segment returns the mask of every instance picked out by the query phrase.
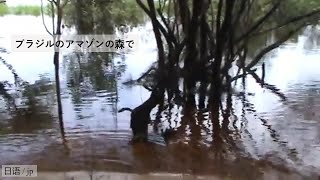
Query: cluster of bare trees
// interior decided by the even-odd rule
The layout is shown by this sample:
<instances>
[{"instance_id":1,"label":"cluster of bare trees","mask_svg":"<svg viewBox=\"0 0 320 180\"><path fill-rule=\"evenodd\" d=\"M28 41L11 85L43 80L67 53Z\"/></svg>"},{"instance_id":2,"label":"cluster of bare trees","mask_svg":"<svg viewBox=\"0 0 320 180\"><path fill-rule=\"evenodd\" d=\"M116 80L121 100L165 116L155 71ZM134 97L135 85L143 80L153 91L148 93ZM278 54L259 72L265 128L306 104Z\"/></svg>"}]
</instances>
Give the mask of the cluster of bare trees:
<instances>
[{"instance_id":1,"label":"cluster of bare trees","mask_svg":"<svg viewBox=\"0 0 320 180\"><path fill-rule=\"evenodd\" d=\"M179 91L183 91L185 103L195 106L195 97L194 90L198 81L201 87L197 87L199 94L199 108L204 108L207 94L209 95L208 102L211 107L218 111L221 106L220 100L222 91L230 89L232 82L249 74L256 75L254 67L267 53L278 47L304 27L315 22L314 20L319 19L320 7L315 7L307 12L297 14L294 16L283 16L290 1L286 0L215 0L157 0L159 1L148 0L144 1L136 0L138 4L150 18L152 23L158 49L158 62L156 78L158 82L158 86L163 87L163 92L167 92L169 103ZM248 58L249 44L259 37L275 31L281 32L281 36L275 41L262 48L255 52L253 57ZM233 76L229 73L230 68L235 64L239 67L237 75ZM179 90L178 81L183 78L183 90ZM261 83L264 81L258 76L253 76ZM280 21L278 17L282 17Z\"/></svg>"}]
</instances>

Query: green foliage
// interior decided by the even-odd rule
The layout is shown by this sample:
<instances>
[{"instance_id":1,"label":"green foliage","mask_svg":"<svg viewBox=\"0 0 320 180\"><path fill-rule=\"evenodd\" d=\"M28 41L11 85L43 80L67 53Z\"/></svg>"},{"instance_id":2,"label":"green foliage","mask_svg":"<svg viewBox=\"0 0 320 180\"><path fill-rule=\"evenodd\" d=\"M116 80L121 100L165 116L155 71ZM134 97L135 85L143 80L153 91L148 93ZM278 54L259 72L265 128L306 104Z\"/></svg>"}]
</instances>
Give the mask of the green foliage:
<instances>
[{"instance_id":1,"label":"green foliage","mask_svg":"<svg viewBox=\"0 0 320 180\"><path fill-rule=\"evenodd\" d=\"M279 8L265 24L265 28L267 26L275 25L279 25L289 21L291 19L295 17L297 17L305 15L315 10L319 10L320 8L320 1L318 0L310 0L306 1L302 0L283 0L281 3ZM286 30L293 28L294 28L302 23L309 24L318 24L319 22L320 16L318 12L318 15L313 16L312 18L308 17L302 21L294 22L288 25ZM261 17L261 14L264 14L271 9L272 3L267 4L269 5L262 4L259 9L261 10L257 9L257 14L254 14L254 17ZM264 2L264 0L263 0L259 2Z\"/></svg>"},{"instance_id":2,"label":"green foliage","mask_svg":"<svg viewBox=\"0 0 320 180\"><path fill-rule=\"evenodd\" d=\"M8 11L8 7L5 3L1 3L0 6L0 16L4 16L4 15L8 14L9 10Z\"/></svg>"},{"instance_id":3,"label":"green foliage","mask_svg":"<svg viewBox=\"0 0 320 180\"><path fill-rule=\"evenodd\" d=\"M256 29L250 33L250 38L247 38L248 48L248 56L251 57L262 51L261 50L269 45L269 43L274 43L270 41L271 36L274 41L278 40L283 39L288 36L289 32L293 32L298 33L297 29L304 27L310 24L319 24L320 14L319 12L320 8L320 1L318 0L302 1L304 0L281 0L279 6L276 10L271 13L271 15L258 25ZM250 11L245 11L240 18L239 23L234 27L238 30L233 31L235 37L239 37L247 32L252 27L258 24L259 20L260 20L267 15L278 1L260 0L254 2L250 8ZM211 21L212 18L209 18L213 15L215 17L217 13L217 5L213 4L213 9L209 11L208 19ZM297 17L302 17L315 10L319 10L317 14L315 13L312 17L308 17L297 20L296 16ZM237 8L235 12L239 12L240 2L239 0L236 5ZM234 13L235 17L232 18L238 18L238 13ZM213 23L217 22L214 19Z\"/></svg>"},{"instance_id":4,"label":"green foliage","mask_svg":"<svg viewBox=\"0 0 320 180\"><path fill-rule=\"evenodd\" d=\"M164 0L160 0L157 2L155 2L155 7L157 10L158 12L158 10L162 11L163 14L170 17L173 17L174 13L174 3L170 0L171 1ZM169 10L170 7L170 12Z\"/></svg>"},{"instance_id":5,"label":"green foliage","mask_svg":"<svg viewBox=\"0 0 320 180\"><path fill-rule=\"evenodd\" d=\"M127 24L135 26L143 22L144 13L143 12L137 4L135 0L119 0L113 2L110 7L107 7L110 11L115 24Z\"/></svg>"},{"instance_id":6,"label":"green foliage","mask_svg":"<svg viewBox=\"0 0 320 180\"><path fill-rule=\"evenodd\" d=\"M43 7L43 13L46 15L51 16L52 15L52 11L51 4L47 4L47 5Z\"/></svg>"},{"instance_id":7,"label":"green foliage","mask_svg":"<svg viewBox=\"0 0 320 180\"><path fill-rule=\"evenodd\" d=\"M39 16L41 13L40 7L38 6L24 6L20 5L18 6L17 6L10 8L11 13L17 15L28 15Z\"/></svg>"},{"instance_id":8,"label":"green foliage","mask_svg":"<svg viewBox=\"0 0 320 180\"><path fill-rule=\"evenodd\" d=\"M0 16L3 16L8 14L19 15L27 15L40 16L41 14L41 8L40 6L32 5L34 6L27 5L23 5L15 6L11 7L6 5L7 4L0 4ZM47 15L51 15L51 10L49 7L51 6L48 6L44 7L44 13Z\"/></svg>"},{"instance_id":9,"label":"green foliage","mask_svg":"<svg viewBox=\"0 0 320 180\"><path fill-rule=\"evenodd\" d=\"M137 4L135 0L126 0L108 1L78 0L80 1L71 0L69 4L65 7L64 12L64 19L67 24L72 25L76 25L77 29L82 33L92 33L94 28L95 33L112 33L114 25L125 24L135 26L143 22L144 13Z\"/></svg>"},{"instance_id":10,"label":"green foliage","mask_svg":"<svg viewBox=\"0 0 320 180\"><path fill-rule=\"evenodd\" d=\"M301 0L287 0L287 2L285 3L283 3L283 8L286 12L288 16L298 14L303 14L309 11L310 11L314 10L319 9L320 5L320 1L318 0L307 0L309 1Z\"/></svg>"}]
</instances>

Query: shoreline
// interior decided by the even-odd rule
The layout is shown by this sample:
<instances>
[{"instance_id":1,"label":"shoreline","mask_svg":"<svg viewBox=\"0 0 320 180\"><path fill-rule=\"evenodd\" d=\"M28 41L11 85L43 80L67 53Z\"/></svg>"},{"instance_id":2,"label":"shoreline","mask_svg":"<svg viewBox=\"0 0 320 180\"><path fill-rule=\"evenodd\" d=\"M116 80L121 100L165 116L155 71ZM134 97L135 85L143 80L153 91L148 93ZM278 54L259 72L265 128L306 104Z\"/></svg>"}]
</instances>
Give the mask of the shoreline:
<instances>
[{"instance_id":1,"label":"shoreline","mask_svg":"<svg viewBox=\"0 0 320 180\"><path fill-rule=\"evenodd\" d=\"M44 180L151 180L149 179L156 180L176 180L180 179L191 180L222 180L222 179L226 180L233 179L232 177L221 177L213 175L209 175L205 176L201 175L182 174L164 173L146 173L142 174L128 173L113 172L99 171L75 171L59 172L41 171L37 173L37 177L28 178L26 177L1 177L2 180L18 180L23 179ZM320 177L312 177L308 178L295 174L286 174L274 172L267 172L258 179L265 180L275 180L288 179L293 180L312 179L316 180Z\"/></svg>"}]
</instances>

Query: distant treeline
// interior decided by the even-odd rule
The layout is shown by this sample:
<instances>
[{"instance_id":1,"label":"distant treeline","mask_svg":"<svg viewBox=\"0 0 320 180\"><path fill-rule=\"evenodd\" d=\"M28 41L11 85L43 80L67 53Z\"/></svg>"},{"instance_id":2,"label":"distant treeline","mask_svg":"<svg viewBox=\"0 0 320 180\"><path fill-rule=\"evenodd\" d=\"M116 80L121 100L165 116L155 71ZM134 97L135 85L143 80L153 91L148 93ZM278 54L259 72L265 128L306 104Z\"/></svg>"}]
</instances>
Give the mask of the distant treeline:
<instances>
[{"instance_id":1,"label":"distant treeline","mask_svg":"<svg viewBox=\"0 0 320 180\"><path fill-rule=\"evenodd\" d=\"M12 6L8 6L4 3L1 3L0 6L0 16L9 15L9 14L14 15L27 15L40 16L41 14L41 6L39 5L24 5ZM44 5L43 10L46 15L48 15L50 14L50 10L49 6L45 6Z\"/></svg>"}]
</instances>

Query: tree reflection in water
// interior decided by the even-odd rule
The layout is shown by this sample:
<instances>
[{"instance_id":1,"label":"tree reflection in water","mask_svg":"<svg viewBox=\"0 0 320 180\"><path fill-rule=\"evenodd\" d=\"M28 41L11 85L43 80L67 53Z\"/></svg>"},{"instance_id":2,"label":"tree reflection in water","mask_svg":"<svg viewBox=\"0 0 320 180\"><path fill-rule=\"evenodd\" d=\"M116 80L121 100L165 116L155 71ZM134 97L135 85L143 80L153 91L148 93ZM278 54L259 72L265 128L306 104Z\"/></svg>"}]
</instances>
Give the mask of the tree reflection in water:
<instances>
[{"instance_id":1,"label":"tree reflection in water","mask_svg":"<svg viewBox=\"0 0 320 180\"><path fill-rule=\"evenodd\" d=\"M54 119L55 99L53 95L54 91L54 87L52 82L49 78L44 75L38 80L33 84L23 82L22 87L21 86L22 91L16 91L15 96L15 101L16 109L11 109L9 114L8 112L4 118L7 119L5 123L8 130L6 133L34 133L37 131L47 129L52 129L54 124Z\"/></svg>"},{"instance_id":2,"label":"tree reflection in water","mask_svg":"<svg viewBox=\"0 0 320 180\"><path fill-rule=\"evenodd\" d=\"M66 79L66 87L62 89L62 96L65 96L65 101L70 96L72 108L65 110L66 117L66 137L68 141L69 154L66 154L60 144L51 141L45 146L37 145L45 149L39 152L29 153L30 158L24 162L32 164L37 164L40 170L73 170L88 169L133 172L175 172L209 174L217 174L223 176L229 176L240 179L255 179L270 169L276 172L295 172L294 168L289 167L288 162L294 162L298 164L302 161L301 156L295 148L288 143L288 138L279 131L279 126L272 121L272 117L265 117L259 113L252 100L247 89L248 78L239 83L240 89L227 89L223 93L219 112L207 108L207 103L200 105L202 93L197 91L193 96L197 106L189 106L176 95L173 101L163 103L163 109L156 108L152 114L153 120L150 128L151 134L149 143L143 144L127 145L131 135L128 127L129 119L127 114L121 115L117 114L118 103L125 97L119 97L120 92L129 93L123 89L131 87L122 84L123 76L127 71L126 55L110 53L84 53L74 52L64 56L64 68L66 72L62 79ZM13 111L11 116L4 113L6 121L1 122L1 134L30 133L44 132L56 128L54 111L53 83L44 77L33 84L24 84L21 101L23 105L17 105L17 111ZM305 115L304 119L312 119L314 110L299 108L303 100L295 98L296 94L290 95L284 93L275 86L265 83L263 86L267 91L277 95L283 104L288 103L292 111ZM88 22L83 20L81 25L77 24L78 31L82 33L93 33L98 29L104 29L103 33L113 32L114 24L106 24L106 21L95 21L98 25L91 22L95 18L104 19L108 16L97 17L90 17ZM280 153L266 150L262 151L264 140L252 131L251 123L257 123L262 130L271 140L273 144ZM315 84L315 88L303 87L304 91L300 94L309 93L308 104L316 110L317 106L316 91L318 86ZM143 84L150 86L154 85L154 80L152 75L143 81L132 85L132 89ZM267 38L263 37L253 45L257 49ZM253 73L252 80L261 83L260 77ZM69 116L72 110L76 114L75 118ZM115 122L110 121L110 110ZM128 96L137 96L136 91ZM115 127L109 128L114 123ZM297 101L292 103L290 99ZM161 136L165 136L165 142ZM77 124L72 127L72 123ZM173 92L178 94L182 92Z\"/></svg>"}]
</instances>

